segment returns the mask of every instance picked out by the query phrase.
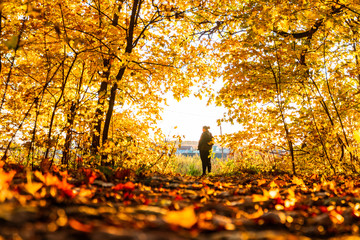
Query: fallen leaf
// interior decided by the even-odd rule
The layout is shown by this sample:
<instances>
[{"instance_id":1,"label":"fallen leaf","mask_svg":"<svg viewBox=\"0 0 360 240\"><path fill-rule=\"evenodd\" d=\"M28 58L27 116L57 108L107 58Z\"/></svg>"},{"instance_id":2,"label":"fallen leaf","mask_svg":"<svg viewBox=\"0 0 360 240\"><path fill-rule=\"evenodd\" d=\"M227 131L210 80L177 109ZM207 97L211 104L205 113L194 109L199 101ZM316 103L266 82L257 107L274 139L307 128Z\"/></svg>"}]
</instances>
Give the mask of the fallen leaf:
<instances>
[{"instance_id":1,"label":"fallen leaf","mask_svg":"<svg viewBox=\"0 0 360 240\"><path fill-rule=\"evenodd\" d=\"M194 210L194 207L190 206L192 207L187 207L182 210L178 211L170 211L164 216L164 220L169 224L177 225L184 228L188 229L192 227L197 221L197 217Z\"/></svg>"},{"instance_id":2,"label":"fallen leaf","mask_svg":"<svg viewBox=\"0 0 360 240\"><path fill-rule=\"evenodd\" d=\"M88 224L84 224L74 219L69 219L68 224L69 222L70 227L78 231L85 232L91 232L93 228L92 226Z\"/></svg>"},{"instance_id":3,"label":"fallen leaf","mask_svg":"<svg viewBox=\"0 0 360 240\"><path fill-rule=\"evenodd\" d=\"M124 184L120 183L113 187L112 189L116 191L123 190L129 191L133 191L135 188L135 184L131 182L128 182Z\"/></svg>"},{"instance_id":4,"label":"fallen leaf","mask_svg":"<svg viewBox=\"0 0 360 240\"><path fill-rule=\"evenodd\" d=\"M38 183L28 182L30 183L26 183L24 186L24 188L26 191L27 192L33 195L44 185L42 183Z\"/></svg>"},{"instance_id":5,"label":"fallen leaf","mask_svg":"<svg viewBox=\"0 0 360 240\"><path fill-rule=\"evenodd\" d=\"M292 183L297 185L300 186L305 186L305 184L303 180L295 176L294 176L292 180Z\"/></svg>"}]
</instances>

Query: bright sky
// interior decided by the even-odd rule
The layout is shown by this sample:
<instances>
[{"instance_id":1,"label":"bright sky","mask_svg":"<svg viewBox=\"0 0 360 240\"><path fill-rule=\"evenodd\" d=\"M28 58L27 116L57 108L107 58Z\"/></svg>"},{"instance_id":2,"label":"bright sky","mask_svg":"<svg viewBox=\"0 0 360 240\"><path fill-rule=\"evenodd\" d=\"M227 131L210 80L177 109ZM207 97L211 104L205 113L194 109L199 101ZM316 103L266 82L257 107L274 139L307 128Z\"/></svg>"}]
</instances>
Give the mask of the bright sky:
<instances>
[{"instance_id":1,"label":"bright sky","mask_svg":"<svg viewBox=\"0 0 360 240\"><path fill-rule=\"evenodd\" d=\"M158 123L159 127L162 128L164 134L171 139L173 135L182 135L186 136L181 140L188 141L198 141L202 132L202 125L210 126L210 132L214 135L220 135L220 128L217 124L217 119L220 119L226 111L224 108L217 107L213 105L211 106L206 106L207 99L203 99L201 100L192 96L183 99L179 102L173 99L168 99L168 107L165 108L162 116L163 120ZM222 123L222 133L231 133L237 131L236 127L229 125L231 124Z\"/></svg>"}]
</instances>

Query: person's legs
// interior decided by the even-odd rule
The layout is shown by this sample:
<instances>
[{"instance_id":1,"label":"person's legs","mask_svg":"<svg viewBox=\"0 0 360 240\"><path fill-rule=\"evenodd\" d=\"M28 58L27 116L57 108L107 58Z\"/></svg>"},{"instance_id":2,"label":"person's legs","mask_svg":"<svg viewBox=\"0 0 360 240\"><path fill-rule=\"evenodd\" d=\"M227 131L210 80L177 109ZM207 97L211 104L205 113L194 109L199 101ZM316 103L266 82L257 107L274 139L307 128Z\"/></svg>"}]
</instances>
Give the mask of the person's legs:
<instances>
[{"instance_id":1,"label":"person's legs","mask_svg":"<svg viewBox=\"0 0 360 240\"><path fill-rule=\"evenodd\" d=\"M211 171L211 158L209 155L208 160L208 173L212 172Z\"/></svg>"},{"instance_id":2,"label":"person's legs","mask_svg":"<svg viewBox=\"0 0 360 240\"><path fill-rule=\"evenodd\" d=\"M207 160L207 151L200 150L200 156L202 163L203 174L201 175L205 175L206 174Z\"/></svg>"},{"instance_id":3,"label":"person's legs","mask_svg":"<svg viewBox=\"0 0 360 240\"><path fill-rule=\"evenodd\" d=\"M206 157L207 163L208 173L212 172L211 171L211 158L210 151L207 151L207 159Z\"/></svg>"}]
</instances>

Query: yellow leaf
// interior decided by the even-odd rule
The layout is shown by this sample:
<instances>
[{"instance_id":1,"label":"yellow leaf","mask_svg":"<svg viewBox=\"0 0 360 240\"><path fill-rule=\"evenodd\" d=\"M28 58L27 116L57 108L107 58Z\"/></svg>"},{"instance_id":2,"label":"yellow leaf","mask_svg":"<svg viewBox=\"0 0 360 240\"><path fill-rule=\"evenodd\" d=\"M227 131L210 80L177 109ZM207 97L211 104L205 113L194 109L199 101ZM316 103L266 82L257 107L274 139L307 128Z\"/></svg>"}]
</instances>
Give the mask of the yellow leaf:
<instances>
[{"instance_id":1,"label":"yellow leaf","mask_svg":"<svg viewBox=\"0 0 360 240\"><path fill-rule=\"evenodd\" d=\"M180 226L184 228L191 228L197 221L197 217L194 211L194 208L192 207L187 207L180 211L171 211L166 214L168 215L165 215L164 219L167 223Z\"/></svg>"},{"instance_id":2,"label":"yellow leaf","mask_svg":"<svg viewBox=\"0 0 360 240\"><path fill-rule=\"evenodd\" d=\"M360 143L360 130L358 130L354 132L354 139L358 142Z\"/></svg>"},{"instance_id":3,"label":"yellow leaf","mask_svg":"<svg viewBox=\"0 0 360 240\"><path fill-rule=\"evenodd\" d=\"M268 199L271 199L269 198L273 199L279 197L280 197L279 190L280 189L274 188L276 189L271 189L268 191L265 189L263 189L263 196Z\"/></svg>"},{"instance_id":4,"label":"yellow leaf","mask_svg":"<svg viewBox=\"0 0 360 240\"><path fill-rule=\"evenodd\" d=\"M289 21L285 19L284 19L280 21L279 24L281 30L287 31L289 28Z\"/></svg>"},{"instance_id":5,"label":"yellow leaf","mask_svg":"<svg viewBox=\"0 0 360 240\"><path fill-rule=\"evenodd\" d=\"M299 177L294 176L292 180L292 183L297 185L300 186L305 186L305 185L302 179L298 178Z\"/></svg>"},{"instance_id":6,"label":"yellow leaf","mask_svg":"<svg viewBox=\"0 0 360 240\"><path fill-rule=\"evenodd\" d=\"M210 195L214 194L215 190L213 189L209 189L207 192L208 195Z\"/></svg>"},{"instance_id":7,"label":"yellow leaf","mask_svg":"<svg viewBox=\"0 0 360 240\"><path fill-rule=\"evenodd\" d=\"M34 174L37 178L43 182L46 186L58 185L59 182L60 184L59 178L56 176L49 173L48 173L44 175L40 172L38 171L37 170Z\"/></svg>"},{"instance_id":8,"label":"yellow leaf","mask_svg":"<svg viewBox=\"0 0 360 240\"><path fill-rule=\"evenodd\" d=\"M334 26L333 22L329 21L326 21L325 24L326 28L333 28Z\"/></svg>"},{"instance_id":9,"label":"yellow leaf","mask_svg":"<svg viewBox=\"0 0 360 240\"><path fill-rule=\"evenodd\" d=\"M263 202L269 200L269 194L265 194L268 196L258 194L253 194L252 197L252 201L255 202Z\"/></svg>"},{"instance_id":10,"label":"yellow leaf","mask_svg":"<svg viewBox=\"0 0 360 240\"><path fill-rule=\"evenodd\" d=\"M273 180L270 184L270 188L278 188L278 186Z\"/></svg>"},{"instance_id":11,"label":"yellow leaf","mask_svg":"<svg viewBox=\"0 0 360 240\"><path fill-rule=\"evenodd\" d=\"M26 184L25 183L24 187L27 192L33 195L44 185L41 183L34 183L30 182Z\"/></svg>"}]
</instances>

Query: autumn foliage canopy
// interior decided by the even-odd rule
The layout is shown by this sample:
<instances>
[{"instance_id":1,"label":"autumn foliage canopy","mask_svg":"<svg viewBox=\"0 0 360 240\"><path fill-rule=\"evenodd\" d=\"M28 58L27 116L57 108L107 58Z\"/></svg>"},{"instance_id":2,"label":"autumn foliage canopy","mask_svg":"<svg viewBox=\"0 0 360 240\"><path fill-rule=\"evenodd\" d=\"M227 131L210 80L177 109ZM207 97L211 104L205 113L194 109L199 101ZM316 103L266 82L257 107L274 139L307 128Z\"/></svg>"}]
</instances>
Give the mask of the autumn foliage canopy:
<instances>
[{"instance_id":1,"label":"autumn foliage canopy","mask_svg":"<svg viewBox=\"0 0 360 240\"><path fill-rule=\"evenodd\" d=\"M287 154L280 160L294 172L321 166L322 171L336 173L346 171L359 172L358 146L360 141L359 122L359 93L360 85L359 54L360 4L355 0L297 1L201 1L157 1L143 0L75 1L3 0L0 5L0 132L0 156L3 161L23 161L27 165L42 164L46 167L57 162L67 166L81 164L116 165L131 168L156 168L159 172L166 168L166 157L173 149L156 126L167 93L171 93L177 99L188 96L194 88L196 96L209 96L209 101L227 108L229 113L221 120L241 124L240 132L217 139L248 161L261 155L270 165L279 160L265 156L271 151L283 150ZM224 82L219 92L210 91L215 80Z\"/></svg>"}]
</instances>

